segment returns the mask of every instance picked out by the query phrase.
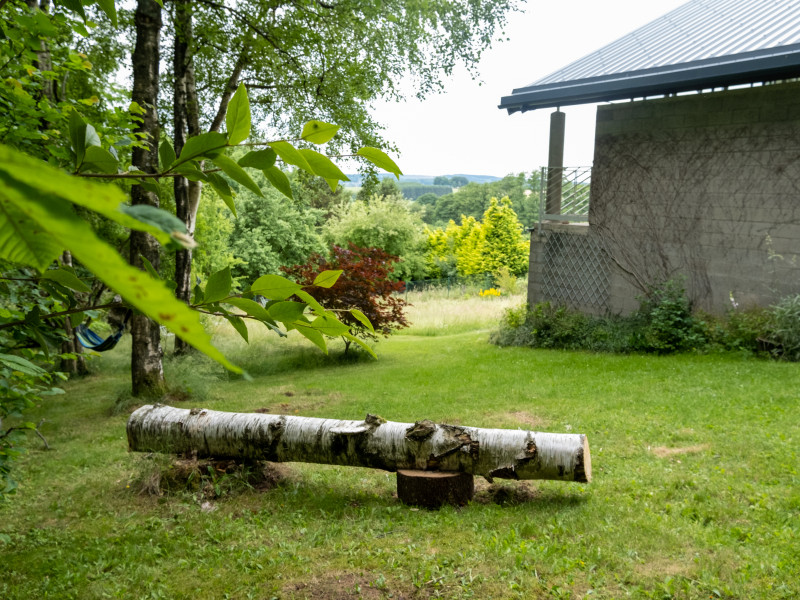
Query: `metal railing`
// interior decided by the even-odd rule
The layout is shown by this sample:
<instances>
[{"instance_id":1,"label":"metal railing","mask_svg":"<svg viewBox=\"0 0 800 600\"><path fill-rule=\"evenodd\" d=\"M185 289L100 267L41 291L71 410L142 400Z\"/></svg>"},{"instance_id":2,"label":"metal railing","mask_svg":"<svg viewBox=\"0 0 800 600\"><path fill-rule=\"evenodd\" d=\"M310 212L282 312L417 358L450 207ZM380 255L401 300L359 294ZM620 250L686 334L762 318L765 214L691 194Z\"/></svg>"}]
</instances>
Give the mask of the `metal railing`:
<instances>
[{"instance_id":1,"label":"metal railing","mask_svg":"<svg viewBox=\"0 0 800 600\"><path fill-rule=\"evenodd\" d=\"M589 205L590 201L591 167L566 167L554 168L542 167L540 182L539 226L540 232L542 222L548 220L582 222L588 221Z\"/></svg>"}]
</instances>

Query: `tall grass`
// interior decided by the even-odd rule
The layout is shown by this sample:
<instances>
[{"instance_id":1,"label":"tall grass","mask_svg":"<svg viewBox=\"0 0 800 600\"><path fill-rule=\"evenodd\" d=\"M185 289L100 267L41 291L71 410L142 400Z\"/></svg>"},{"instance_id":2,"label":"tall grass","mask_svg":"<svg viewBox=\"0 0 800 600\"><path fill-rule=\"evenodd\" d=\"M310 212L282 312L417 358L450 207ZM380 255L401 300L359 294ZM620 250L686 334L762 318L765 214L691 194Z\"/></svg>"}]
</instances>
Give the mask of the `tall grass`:
<instances>
[{"instance_id":1,"label":"tall grass","mask_svg":"<svg viewBox=\"0 0 800 600\"><path fill-rule=\"evenodd\" d=\"M411 327L397 332L402 335L431 336L449 335L478 330L484 330L496 327L504 311L508 308L516 306L524 302L524 295L520 294L513 295L480 297L476 294L463 296L459 295L454 291L449 292L445 289L420 292L409 292L406 297L411 305L406 310Z\"/></svg>"}]
</instances>

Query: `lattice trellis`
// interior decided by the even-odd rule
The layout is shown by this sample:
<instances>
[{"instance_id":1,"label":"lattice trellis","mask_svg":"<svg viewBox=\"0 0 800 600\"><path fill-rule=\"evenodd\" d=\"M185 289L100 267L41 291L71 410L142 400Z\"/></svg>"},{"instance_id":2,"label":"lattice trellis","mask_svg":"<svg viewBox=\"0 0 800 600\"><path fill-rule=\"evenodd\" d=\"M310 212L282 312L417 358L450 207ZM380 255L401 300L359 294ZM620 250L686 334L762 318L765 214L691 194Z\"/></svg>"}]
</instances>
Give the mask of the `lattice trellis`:
<instances>
[{"instance_id":1,"label":"lattice trellis","mask_svg":"<svg viewBox=\"0 0 800 600\"><path fill-rule=\"evenodd\" d=\"M546 237L542 275L542 288L543 296L552 302L569 306L592 307L602 313L609 309L609 288L610 282L608 257L595 240L589 236L558 232L552 232Z\"/></svg>"}]
</instances>

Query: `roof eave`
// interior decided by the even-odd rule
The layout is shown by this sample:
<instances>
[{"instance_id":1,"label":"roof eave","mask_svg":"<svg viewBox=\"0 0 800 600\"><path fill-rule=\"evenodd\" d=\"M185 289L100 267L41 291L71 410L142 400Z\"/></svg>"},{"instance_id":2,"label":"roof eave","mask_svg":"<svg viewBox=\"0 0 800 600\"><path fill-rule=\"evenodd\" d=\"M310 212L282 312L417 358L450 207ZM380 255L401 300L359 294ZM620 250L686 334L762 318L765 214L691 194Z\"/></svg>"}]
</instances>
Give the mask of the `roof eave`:
<instances>
[{"instance_id":1,"label":"roof eave","mask_svg":"<svg viewBox=\"0 0 800 600\"><path fill-rule=\"evenodd\" d=\"M800 52L795 46L772 50L766 57L763 51L751 56L725 57L648 70L528 87L515 90L510 96L503 97L498 108L507 110L509 114L542 108L584 104L706 89L710 88L775 80L800 76Z\"/></svg>"}]
</instances>

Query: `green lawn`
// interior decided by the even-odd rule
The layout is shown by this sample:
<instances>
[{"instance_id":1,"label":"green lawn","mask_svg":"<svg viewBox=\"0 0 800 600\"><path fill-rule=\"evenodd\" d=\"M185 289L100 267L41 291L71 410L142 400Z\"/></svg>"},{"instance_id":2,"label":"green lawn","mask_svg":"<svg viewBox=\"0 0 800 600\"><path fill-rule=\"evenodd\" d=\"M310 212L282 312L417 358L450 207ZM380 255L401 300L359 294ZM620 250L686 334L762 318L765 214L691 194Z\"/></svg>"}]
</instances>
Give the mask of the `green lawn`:
<instances>
[{"instance_id":1,"label":"green lawn","mask_svg":"<svg viewBox=\"0 0 800 600\"><path fill-rule=\"evenodd\" d=\"M591 445L594 481L588 485L548 482L477 482L476 501L463 509L449 508L434 512L404 507L394 498L395 475L371 470L297 464L281 465L278 485L268 490L229 486L235 476L216 475L220 498L188 486L156 497L140 492L167 461L127 453L124 427L128 412L112 410L127 385L125 345L93 364L96 374L68 386L68 395L49 399L33 418L47 417L42 429L53 449L46 453L34 436L17 473L22 487L0 512L0 598L471 598L795 598L800 596L800 495L797 448L800 437L800 366L727 356L611 356L490 346L486 331L422 337L412 333L378 343L379 361L339 361L304 346L257 340L246 350L226 339L235 358L253 374L253 381L231 380L217 367L201 359L167 364L171 380L192 388L195 398L176 405L238 411L264 410L310 416L361 419L368 411L399 422L425 418L468 425L587 433Z\"/></svg>"}]
</instances>

